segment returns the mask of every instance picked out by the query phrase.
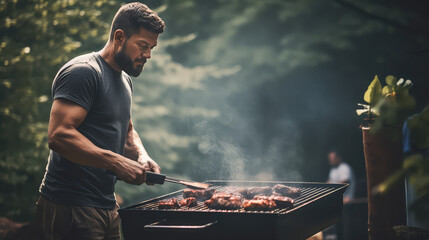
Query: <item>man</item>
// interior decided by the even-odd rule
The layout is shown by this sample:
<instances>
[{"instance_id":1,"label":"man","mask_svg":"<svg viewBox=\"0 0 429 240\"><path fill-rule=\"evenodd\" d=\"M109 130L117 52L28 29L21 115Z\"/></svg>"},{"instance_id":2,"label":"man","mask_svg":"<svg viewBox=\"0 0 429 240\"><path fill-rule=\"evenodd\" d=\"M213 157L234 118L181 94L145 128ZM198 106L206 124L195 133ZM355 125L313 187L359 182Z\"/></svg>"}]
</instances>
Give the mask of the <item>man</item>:
<instances>
[{"instance_id":1,"label":"man","mask_svg":"<svg viewBox=\"0 0 429 240\"><path fill-rule=\"evenodd\" d=\"M348 183L349 187L346 190L343 195L343 203L348 203L353 199L354 195L354 179L351 167L346 163L343 162L341 155L337 151L333 150L328 153L328 160L331 167L329 175L328 183ZM340 240L343 239L343 223L344 215L343 218L337 223L328 228L323 231L324 239L336 239Z\"/></svg>"},{"instance_id":2,"label":"man","mask_svg":"<svg viewBox=\"0 0 429 240\"><path fill-rule=\"evenodd\" d=\"M344 203L348 202L353 199L354 195L354 179L351 167L346 163L342 162L342 157L339 155L337 151L331 151L328 155L328 160L331 167L329 174L328 184L329 183L347 183L350 185L346 190L343 196Z\"/></svg>"},{"instance_id":3,"label":"man","mask_svg":"<svg viewBox=\"0 0 429 240\"><path fill-rule=\"evenodd\" d=\"M158 35L165 29L164 23L158 15L142 3L130 3L121 7L114 17L108 42L100 52L87 54L74 58L63 66L55 77L52 88L53 102L50 117L48 133L49 146L51 150L45 175L40 188L41 195L36 205L36 221L46 239L120 239L118 208L114 193L114 186L118 178L130 184L140 185L145 183L145 171L160 172L160 167L150 158L133 126L131 118L132 83L129 75L139 77L145 63L151 56L151 51L157 44Z\"/></svg>"}]
</instances>

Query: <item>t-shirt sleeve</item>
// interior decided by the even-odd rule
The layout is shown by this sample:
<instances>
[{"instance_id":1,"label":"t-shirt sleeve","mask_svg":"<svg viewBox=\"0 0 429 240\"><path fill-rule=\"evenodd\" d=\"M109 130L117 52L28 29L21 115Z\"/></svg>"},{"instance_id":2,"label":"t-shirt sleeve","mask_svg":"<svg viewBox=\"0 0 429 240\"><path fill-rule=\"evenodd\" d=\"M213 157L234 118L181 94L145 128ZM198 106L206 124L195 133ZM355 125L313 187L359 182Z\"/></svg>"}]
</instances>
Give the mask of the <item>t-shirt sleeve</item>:
<instances>
[{"instance_id":1,"label":"t-shirt sleeve","mask_svg":"<svg viewBox=\"0 0 429 240\"><path fill-rule=\"evenodd\" d=\"M83 107L88 111L93 104L98 91L98 81L97 83L98 76L97 71L87 64L83 63L81 64L76 64L63 69L58 73L53 83L52 90L52 94L53 100L58 99L66 99L71 101Z\"/></svg>"}]
</instances>

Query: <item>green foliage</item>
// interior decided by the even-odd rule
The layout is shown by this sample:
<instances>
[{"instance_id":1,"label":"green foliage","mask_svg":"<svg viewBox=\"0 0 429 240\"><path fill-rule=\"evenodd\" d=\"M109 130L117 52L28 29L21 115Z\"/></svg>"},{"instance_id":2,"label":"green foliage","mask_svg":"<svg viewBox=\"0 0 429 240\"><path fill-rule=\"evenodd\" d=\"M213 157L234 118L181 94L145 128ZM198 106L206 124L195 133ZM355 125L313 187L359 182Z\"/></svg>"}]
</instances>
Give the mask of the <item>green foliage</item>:
<instances>
[{"instance_id":1,"label":"green foliage","mask_svg":"<svg viewBox=\"0 0 429 240\"><path fill-rule=\"evenodd\" d=\"M384 96L378 103L376 107L379 116L374 123L374 127L380 127L388 125L401 125L410 115L414 110L416 106L416 101L414 97L409 94L409 90L413 84L409 79L405 81L401 78L393 85L386 85L390 88Z\"/></svg>"},{"instance_id":2,"label":"green foliage","mask_svg":"<svg viewBox=\"0 0 429 240\"><path fill-rule=\"evenodd\" d=\"M391 75L387 76L385 80L386 84L383 88L382 91L382 95L385 96L388 94L393 93L395 89L396 83L397 82L396 77L395 77Z\"/></svg>"},{"instance_id":3,"label":"green foliage","mask_svg":"<svg viewBox=\"0 0 429 240\"><path fill-rule=\"evenodd\" d=\"M382 96L382 89L381 84L379 80L377 75L376 75L366 91L364 95L364 99L371 107L375 105L379 100Z\"/></svg>"},{"instance_id":4,"label":"green foliage","mask_svg":"<svg viewBox=\"0 0 429 240\"><path fill-rule=\"evenodd\" d=\"M2 216L11 217L17 219L30 219L33 214L34 204L38 195L38 186L42 178L48 155L46 135L50 104L50 86L53 78L61 65L68 61L71 57L95 48L99 48L104 43L109 30L110 20L119 4L108 0L96 1L81 1L65 0L57 1L21 0L9 1L1 0L0 7L1 22L0 29L0 176L0 212Z\"/></svg>"},{"instance_id":5,"label":"green foliage","mask_svg":"<svg viewBox=\"0 0 429 240\"><path fill-rule=\"evenodd\" d=\"M387 85L387 86L394 87L396 85L397 81L396 77L391 75L387 75L389 76L386 76L385 81Z\"/></svg>"},{"instance_id":6,"label":"green foliage","mask_svg":"<svg viewBox=\"0 0 429 240\"><path fill-rule=\"evenodd\" d=\"M357 104L365 109L357 109L356 111L358 115L365 113L367 114L373 131L376 131L384 126L388 126L402 124L415 108L416 104L415 98L409 94L409 90L414 84L409 80L405 80L402 78L397 81L395 76L390 75L385 78L386 85L383 88L376 74L374 79L369 86L364 95L364 99L369 105L361 104Z\"/></svg>"}]
</instances>

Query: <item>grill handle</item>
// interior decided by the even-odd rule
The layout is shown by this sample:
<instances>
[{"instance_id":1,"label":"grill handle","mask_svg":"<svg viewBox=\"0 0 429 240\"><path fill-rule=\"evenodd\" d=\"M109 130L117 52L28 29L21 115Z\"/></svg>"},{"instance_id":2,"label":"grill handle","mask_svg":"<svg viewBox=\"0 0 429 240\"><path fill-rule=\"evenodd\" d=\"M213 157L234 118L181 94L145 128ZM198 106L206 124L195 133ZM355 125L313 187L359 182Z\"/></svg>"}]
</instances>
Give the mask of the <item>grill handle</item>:
<instances>
[{"instance_id":1,"label":"grill handle","mask_svg":"<svg viewBox=\"0 0 429 240\"><path fill-rule=\"evenodd\" d=\"M146 171L146 181L147 183L158 184L164 184L164 183L166 179L166 175L154 173L155 172ZM122 180L118 177L115 179L120 180Z\"/></svg>"},{"instance_id":2,"label":"grill handle","mask_svg":"<svg viewBox=\"0 0 429 240\"><path fill-rule=\"evenodd\" d=\"M166 177L166 175L154 173L149 171L146 171L146 182L156 184L164 184Z\"/></svg>"},{"instance_id":3,"label":"grill handle","mask_svg":"<svg viewBox=\"0 0 429 240\"><path fill-rule=\"evenodd\" d=\"M201 225L170 225L162 224L166 222L165 218L164 220L147 225L144 226L144 229L148 231L176 231L180 230L185 231L200 231L208 228L211 227L217 223L217 220Z\"/></svg>"}]
</instances>

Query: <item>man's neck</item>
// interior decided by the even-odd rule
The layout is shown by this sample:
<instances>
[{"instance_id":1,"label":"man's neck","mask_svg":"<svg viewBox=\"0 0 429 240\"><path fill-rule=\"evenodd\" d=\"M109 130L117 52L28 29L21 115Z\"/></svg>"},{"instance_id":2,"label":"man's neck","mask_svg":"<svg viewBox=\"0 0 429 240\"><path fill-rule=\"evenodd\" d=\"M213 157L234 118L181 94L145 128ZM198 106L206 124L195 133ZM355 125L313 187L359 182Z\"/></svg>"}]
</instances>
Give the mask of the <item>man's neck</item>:
<instances>
[{"instance_id":1,"label":"man's neck","mask_svg":"<svg viewBox=\"0 0 429 240\"><path fill-rule=\"evenodd\" d=\"M108 42L104 47L103 49L99 51L100 56L114 69L119 72L122 72L122 69L118 66L114 60L114 49L113 45Z\"/></svg>"}]
</instances>

